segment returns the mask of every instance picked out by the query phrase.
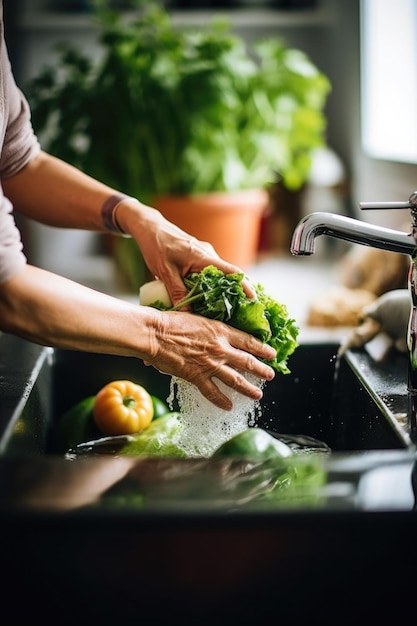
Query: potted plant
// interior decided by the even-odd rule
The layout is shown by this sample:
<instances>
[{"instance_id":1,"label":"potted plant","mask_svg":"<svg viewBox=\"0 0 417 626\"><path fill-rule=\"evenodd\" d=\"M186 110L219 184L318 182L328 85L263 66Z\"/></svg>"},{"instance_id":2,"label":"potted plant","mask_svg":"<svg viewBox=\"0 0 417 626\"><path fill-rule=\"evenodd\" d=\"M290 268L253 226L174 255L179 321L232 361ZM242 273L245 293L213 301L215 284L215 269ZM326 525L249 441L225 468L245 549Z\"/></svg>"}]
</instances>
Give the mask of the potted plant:
<instances>
[{"instance_id":1,"label":"potted plant","mask_svg":"<svg viewBox=\"0 0 417 626\"><path fill-rule=\"evenodd\" d=\"M326 122L323 110L330 87L329 82L302 51L288 48L280 39L269 39L248 47L243 39L233 34L228 23L214 21L198 30L176 27L165 9L159 3L134 1L135 11L124 13L111 11L102 0L96 6L94 17L98 22L103 55L97 62L73 47L64 47L55 66L43 70L30 84L28 94L32 109L33 124L49 151L119 189L157 207L180 226L199 237L211 241L222 255L244 267L253 262L259 235L259 224L267 202L267 187L278 180L289 190L300 189L308 176L313 150L323 145ZM249 204L254 199L262 206L254 210L256 216L254 225L241 221L232 228L228 243L239 242L233 254L212 238L225 232L219 221L220 212L214 201L227 199L226 209L236 213L231 197L236 193L238 203L250 214ZM216 217L214 231L206 237L201 232L204 206L195 204L202 199ZM168 199L172 196L183 217L173 216ZM184 203L189 196L193 203L190 209ZM250 244L244 238L252 236Z\"/></svg>"}]
</instances>

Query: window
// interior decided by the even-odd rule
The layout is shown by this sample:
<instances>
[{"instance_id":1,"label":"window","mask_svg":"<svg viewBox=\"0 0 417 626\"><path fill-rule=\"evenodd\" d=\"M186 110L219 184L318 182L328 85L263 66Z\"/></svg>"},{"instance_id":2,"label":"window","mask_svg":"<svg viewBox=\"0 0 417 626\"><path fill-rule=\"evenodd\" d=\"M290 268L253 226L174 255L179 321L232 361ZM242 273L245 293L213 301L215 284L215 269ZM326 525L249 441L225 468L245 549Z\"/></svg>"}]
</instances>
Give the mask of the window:
<instances>
[{"instance_id":1,"label":"window","mask_svg":"<svg viewBox=\"0 0 417 626\"><path fill-rule=\"evenodd\" d=\"M361 0L361 120L362 146L364 151L369 157L411 163L417 163L417 4L415 0Z\"/></svg>"}]
</instances>

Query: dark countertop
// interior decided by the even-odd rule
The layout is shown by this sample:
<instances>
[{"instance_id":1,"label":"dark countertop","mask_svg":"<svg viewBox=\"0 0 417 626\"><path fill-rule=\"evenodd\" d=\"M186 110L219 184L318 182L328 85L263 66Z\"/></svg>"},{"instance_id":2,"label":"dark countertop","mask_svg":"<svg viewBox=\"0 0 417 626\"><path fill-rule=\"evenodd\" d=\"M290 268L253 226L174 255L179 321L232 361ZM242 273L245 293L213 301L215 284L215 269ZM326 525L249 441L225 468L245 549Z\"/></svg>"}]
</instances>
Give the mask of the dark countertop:
<instances>
[{"instance_id":1,"label":"dark countertop","mask_svg":"<svg viewBox=\"0 0 417 626\"><path fill-rule=\"evenodd\" d=\"M0 331L0 454L2 453L15 425L23 410L30 394L46 361L52 357L53 352L51 348L36 345Z\"/></svg>"}]
</instances>

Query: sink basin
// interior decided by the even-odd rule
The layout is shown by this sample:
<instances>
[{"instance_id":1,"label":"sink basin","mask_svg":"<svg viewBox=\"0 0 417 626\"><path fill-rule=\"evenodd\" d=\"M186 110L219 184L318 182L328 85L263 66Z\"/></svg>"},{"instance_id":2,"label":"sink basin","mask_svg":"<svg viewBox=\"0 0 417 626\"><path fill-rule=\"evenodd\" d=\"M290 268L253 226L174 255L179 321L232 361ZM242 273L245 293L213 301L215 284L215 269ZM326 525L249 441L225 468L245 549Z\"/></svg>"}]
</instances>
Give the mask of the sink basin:
<instances>
[{"instance_id":1,"label":"sink basin","mask_svg":"<svg viewBox=\"0 0 417 626\"><path fill-rule=\"evenodd\" d=\"M271 432L286 435L306 436L327 444L333 452L407 448L410 443L406 425L399 422L398 417L406 412L406 359L402 354L383 364L376 365L365 351L350 352L339 362L336 357L338 346L336 342L304 342L289 359L290 375L278 375L265 386L257 425ZM160 373L136 359L61 350L55 350L47 375L51 381L44 393L41 419L37 405L35 413L30 395L21 416L4 447L10 453L30 451L51 454L49 443L50 431L57 419L76 403L87 396L95 394L102 386L111 380L122 378L132 379L143 385L153 394L165 400L169 396L170 377Z\"/></svg>"}]
</instances>

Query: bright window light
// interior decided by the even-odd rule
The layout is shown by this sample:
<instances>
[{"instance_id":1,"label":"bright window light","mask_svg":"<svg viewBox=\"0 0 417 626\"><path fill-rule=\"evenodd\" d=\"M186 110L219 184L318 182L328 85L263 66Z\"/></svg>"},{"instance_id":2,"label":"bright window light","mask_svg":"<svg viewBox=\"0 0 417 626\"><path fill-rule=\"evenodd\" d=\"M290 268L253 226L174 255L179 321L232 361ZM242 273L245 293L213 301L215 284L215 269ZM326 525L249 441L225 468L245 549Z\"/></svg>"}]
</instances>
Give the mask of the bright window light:
<instances>
[{"instance_id":1,"label":"bright window light","mask_svg":"<svg viewBox=\"0 0 417 626\"><path fill-rule=\"evenodd\" d=\"M381 159L417 164L417 0L361 0L361 102L362 146L364 151L368 156Z\"/></svg>"}]
</instances>

